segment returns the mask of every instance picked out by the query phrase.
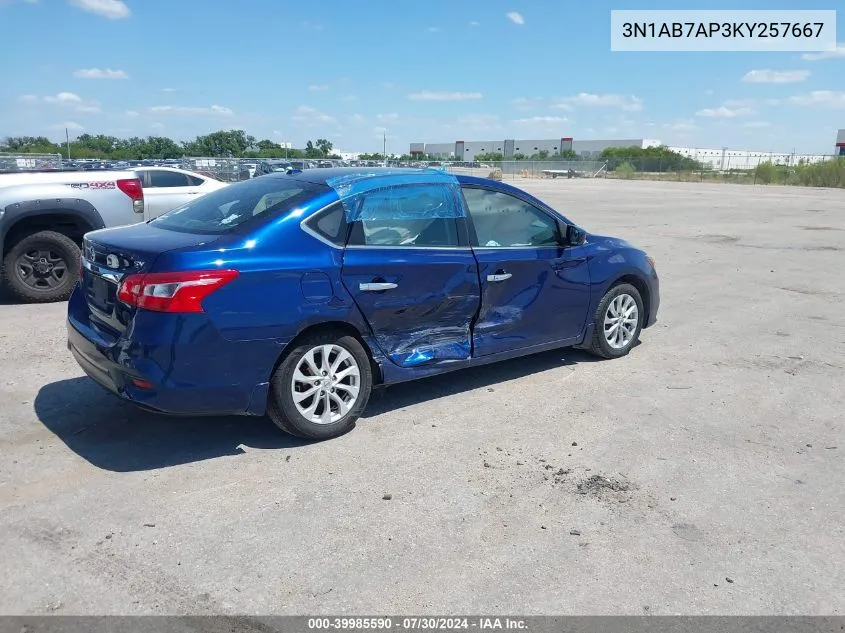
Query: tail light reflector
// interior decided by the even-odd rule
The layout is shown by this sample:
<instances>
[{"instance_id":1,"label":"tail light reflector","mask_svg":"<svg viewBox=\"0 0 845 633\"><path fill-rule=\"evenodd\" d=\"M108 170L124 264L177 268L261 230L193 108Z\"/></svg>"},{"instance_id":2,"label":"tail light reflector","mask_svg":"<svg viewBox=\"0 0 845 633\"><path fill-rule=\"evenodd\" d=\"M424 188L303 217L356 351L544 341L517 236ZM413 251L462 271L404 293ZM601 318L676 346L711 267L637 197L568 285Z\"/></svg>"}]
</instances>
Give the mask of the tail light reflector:
<instances>
[{"instance_id":1,"label":"tail light reflector","mask_svg":"<svg viewBox=\"0 0 845 633\"><path fill-rule=\"evenodd\" d=\"M214 270L210 271L194 271L136 274L126 276L118 288L117 298L128 305L153 311L173 313L196 313L204 311L202 301L212 293L237 277L239 273L235 270Z\"/></svg>"},{"instance_id":2,"label":"tail light reflector","mask_svg":"<svg viewBox=\"0 0 845 633\"><path fill-rule=\"evenodd\" d=\"M119 189L133 200L133 210L137 213L144 213L144 205L143 188L139 178L135 178L133 179L117 179L116 184Z\"/></svg>"}]
</instances>

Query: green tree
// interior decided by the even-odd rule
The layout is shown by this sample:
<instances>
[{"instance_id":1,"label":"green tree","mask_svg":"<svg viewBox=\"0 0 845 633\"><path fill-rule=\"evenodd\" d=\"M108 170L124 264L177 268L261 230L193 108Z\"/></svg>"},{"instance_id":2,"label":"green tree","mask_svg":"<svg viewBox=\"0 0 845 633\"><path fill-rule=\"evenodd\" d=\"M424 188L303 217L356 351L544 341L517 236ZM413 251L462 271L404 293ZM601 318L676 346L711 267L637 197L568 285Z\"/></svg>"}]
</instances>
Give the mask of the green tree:
<instances>
[{"instance_id":1,"label":"green tree","mask_svg":"<svg viewBox=\"0 0 845 633\"><path fill-rule=\"evenodd\" d=\"M475 161L490 162L501 162L504 158L502 153L496 152L486 152L475 155Z\"/></svg>"},{"instance_id":2,"label":"green tree","mask_svg":"<svg viewBox=\"0 0 845 633\"><path fill-rule=\"evenodd\" d=\"M524 153L520 152L516 152L512 157L513 160L518 161L527 159L527 157Z\"/></svg>"},{"instance_id":3,"label":"green tree","mask_svg":"<svg viewBox=\"0 0 845 633\"><path fill-rule=\"evenodd\" d=\"M322 152L325 157L332 153L333 145L330 141L320 138L315 143L316 147Z\"/></svg>"}]
</instances>

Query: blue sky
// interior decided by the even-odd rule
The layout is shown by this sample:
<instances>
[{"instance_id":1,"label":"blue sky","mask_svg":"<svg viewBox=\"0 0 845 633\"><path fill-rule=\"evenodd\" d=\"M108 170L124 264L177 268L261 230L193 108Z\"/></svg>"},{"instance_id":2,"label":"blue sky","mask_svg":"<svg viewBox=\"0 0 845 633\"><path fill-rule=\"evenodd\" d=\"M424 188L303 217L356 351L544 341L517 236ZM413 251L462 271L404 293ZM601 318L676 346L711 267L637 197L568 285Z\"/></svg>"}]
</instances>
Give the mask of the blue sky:
<instances>
[{"instance_id":1,"label":"blue sky","mask_svg":"<svg viewBox=\"0 0 845 633\"><path fill-rule=\"evenodd\" d=\"M409 142L571 137L578 139L652 138L674 145L784 151L832 153L837 128L845 128L845 46L830 54L772 53L628 53L609 51L610 9L710 8L709 3L629 1L564 2L548 0L426 0L422 2L319 0L315 2L194 0L0 0L0 51L4 65L0 87L0 136L39 134L61 139L67 126L72 134L165 135L182 140L218 129L242 128L255 136L302 146L307 139L328 138L343 151L380 151L385 130L390 152L407 152ZM802 9L799 2L746 0L741 9ZM812 9L836 9L842 0L818 0Z\"/></svg>"}]
</instances>

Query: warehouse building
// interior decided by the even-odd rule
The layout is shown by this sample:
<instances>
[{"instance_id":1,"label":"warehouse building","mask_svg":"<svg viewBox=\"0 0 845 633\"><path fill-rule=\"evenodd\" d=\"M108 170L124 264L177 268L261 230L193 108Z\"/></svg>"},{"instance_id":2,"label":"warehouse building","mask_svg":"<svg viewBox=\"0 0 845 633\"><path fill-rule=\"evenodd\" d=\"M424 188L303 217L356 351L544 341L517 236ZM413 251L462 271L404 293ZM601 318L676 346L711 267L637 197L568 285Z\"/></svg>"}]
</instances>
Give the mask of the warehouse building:
<instances>
[{"instance_id":1,"label":"warehouse building","mask_svg":"<svg viewBox=\"0 0 845 633\"><path fill-rule=\"evenodd\" d=\"M839 129L838 131L836 143L834 152L836 156L845 156L845 129Z\"/></svg>"},{"instance_id":2,"label":"warehouse building","mask_svg":"<svg viewBox=\"0 0 845 633\"><path fill-rule=\"evenodd\" d=\"M532 139L522 140L508 139L488 141L459 141L448 143L411 143L410 156L427 154L435 158L471 161L479 154L492 153L501 153L505 160L511 160L516 153L530 156L544 151L551 155L571 150L586 159L594 159L605 149L615 147L629 147L633 146L644 148L661 145L659 141L647 139L595 140L580 141L566 136L561 138L536 140Z\"/></svg>"}]
</instances>

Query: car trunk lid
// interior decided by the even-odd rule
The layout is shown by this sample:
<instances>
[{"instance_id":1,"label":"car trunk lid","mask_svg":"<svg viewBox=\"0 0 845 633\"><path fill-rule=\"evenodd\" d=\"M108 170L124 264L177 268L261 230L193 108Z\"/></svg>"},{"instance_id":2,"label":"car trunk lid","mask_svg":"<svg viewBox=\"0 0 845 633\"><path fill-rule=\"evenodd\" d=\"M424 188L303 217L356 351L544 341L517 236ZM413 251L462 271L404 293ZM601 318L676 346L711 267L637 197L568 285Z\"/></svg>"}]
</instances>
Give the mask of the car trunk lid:
<instances>
[{"instance_id":1,"label":"car trunk lid","mask_svg":"<svg viewBox=\"0 0 845 633\"><path fill-rule=\"evenodd\" d=\"M131 321L136 308L124 304L117 299L118 286L126 275L149 272L157 258L164 253L180 249L197 247L218 240L221 236L179 232L157 228L149 224L137 224L131 226L100 230L86 234L83 243L80 284L85 296L91 322L99 328L106 328L113 336L125 331Z\"/></svg>"}]
</instances>

